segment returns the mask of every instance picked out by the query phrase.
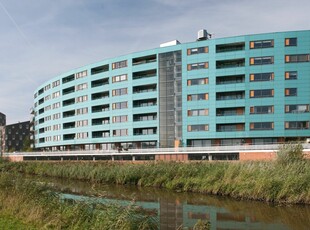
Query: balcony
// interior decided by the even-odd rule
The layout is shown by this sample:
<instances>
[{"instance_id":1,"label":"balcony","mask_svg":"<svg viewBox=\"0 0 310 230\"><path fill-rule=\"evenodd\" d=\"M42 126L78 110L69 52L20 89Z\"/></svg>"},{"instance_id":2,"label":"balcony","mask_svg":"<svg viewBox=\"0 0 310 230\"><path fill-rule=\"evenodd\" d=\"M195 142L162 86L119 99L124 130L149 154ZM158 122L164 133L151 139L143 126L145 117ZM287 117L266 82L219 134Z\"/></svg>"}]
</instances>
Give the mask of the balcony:
<instances>
[{"instance_id":1,"label":"balcony","mask_svg":"<svg viewBox=\"0 0 310 230\"><path fill-rule=\"evenodd\" d=\"M239 43L234 43L226 44L216 45L216 53L231 52L237 51L241 51L245 49L245 42L237 42Z\"/></svg>"},{"instance_id":2,"label":"balcony","mask_svg":"<svg viewBox=\"0 0 310 230\"><path fill-rule=\"evenodd\" d=\"M149 63L156 62L156 54L152 55L146 56L134 58L132 60L132 64L133 66Z\"/></svg>"},{"instance_id":3,"label":"balcony","mask_svg":"<svg viewBox=\"0 0 310 230\"><path fill-rule=\"evenodd\" d=\"M216 93L216 100L235 100L244 99L245 97L245 91L235 91L231 92L222 92Z\"/></svg>"},{"instance_id":4,"label":"balcony","mask_svg":"<svg viewBox=\"0 0 310 230\"><path fill-rule=\"evenodd\" d=\"M235 132L244 131L245 129L245 124L243 123L239 123L235 124L217 124L216 127L216 131L219 132Z\"/></svg>"},{"instance_id":5,"label":"balcony","mask_svg":"<svg viewBox=\"0 0 310 230\"><path fill-rule=\"evenodd\" d=\"M245 59L244 58L240 59L234 59L226 60L216 61L216 69L234 68L243 67L245 66Z\"/></svg>"}]
</instances>

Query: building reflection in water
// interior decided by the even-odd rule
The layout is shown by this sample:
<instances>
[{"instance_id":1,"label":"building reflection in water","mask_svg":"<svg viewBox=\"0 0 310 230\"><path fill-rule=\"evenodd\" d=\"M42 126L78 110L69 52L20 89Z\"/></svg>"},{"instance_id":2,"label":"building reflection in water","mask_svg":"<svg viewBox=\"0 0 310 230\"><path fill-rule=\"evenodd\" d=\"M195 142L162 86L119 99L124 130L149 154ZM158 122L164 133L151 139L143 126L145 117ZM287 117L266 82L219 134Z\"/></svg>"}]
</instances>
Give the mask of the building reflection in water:
<instances>
[{"instance_id":1,"label":"building reflection in water","mask_svg":"<svg viewBox=\"0 0 310 230\"><path fill-rule=\"evenodd\" d=\"M103 203L116 203L120 205L130 205L134 200L136 205L141 207L157 218L161 230L169 229L192 229L198 220L210 221L212 229L220 230L225 229L254 229L252 230L265 229L275 230L289 229L308 230L310 225L310 206L296 205L287 206L283 205L270 205L262 202L248 201L239 201L229 198L192 193L175 193L161 189L147 188L140 188L127 186L107 185L90 185L89 183L76 181L71 182L59 180L55 181L47 180L58 190L63 192L63 199L84 200Z\"/></svg>"}]
</instances>

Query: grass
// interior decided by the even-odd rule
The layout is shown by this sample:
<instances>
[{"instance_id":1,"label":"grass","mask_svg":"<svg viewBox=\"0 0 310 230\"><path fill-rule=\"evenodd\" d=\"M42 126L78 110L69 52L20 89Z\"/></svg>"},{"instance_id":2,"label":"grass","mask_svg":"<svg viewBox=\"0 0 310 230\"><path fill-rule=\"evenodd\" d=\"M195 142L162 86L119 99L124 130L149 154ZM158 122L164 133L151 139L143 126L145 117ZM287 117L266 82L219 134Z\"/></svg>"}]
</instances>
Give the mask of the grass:
<instances>
[{"instance_id":1,"label":"grass","mask_svg":"<svg viewBox=\"0 0 310 230\"><path fill-rule=\"evenodd\" d=\"M139 208L133 204L126 207L121 207L114 204L96 204L84 202L74 202L73 204L66 202L61 202L57 193L50 190L46 185L24 180L21 174L9 173L2 171L0 174L0 217L1 229L157 229L157 222L153 217L149 217Z\"/></svg>"},{"instance_id":2,"label":"grass","mask_svg":"<svg viewBox=\"0 0 310 230\"><path fill-rule=\"evenodd\" d=\"M1 229L6 230L17 230L15 229L24 230L35 230L36 228L24 223L18 219L15 218L15 217L7 215L1 215L1 212L0 214L0 223Z\"/></svg>"},{"instance_id":3,"label":"grass","mask_svg":"<svg viewBox=\"0 0 310 230\"><path fill-rule=\"evenodd\" d=\"M143 164L122 163L112 162L7 162L0 163L0 171L6 171L19 172L25 174L31 174L72 179L86 180L98 183L111 183L124 185L129 184L133 185L163 188L183 192L195 192L230 196L240 199L247 199L260 200L270 202L293 203L301 203L310 204L310 161L293 161L285 163L273 162L216 162L212 163L206 162L187 163L167 162L151 162Z\"/></svg>"}]
</instances>

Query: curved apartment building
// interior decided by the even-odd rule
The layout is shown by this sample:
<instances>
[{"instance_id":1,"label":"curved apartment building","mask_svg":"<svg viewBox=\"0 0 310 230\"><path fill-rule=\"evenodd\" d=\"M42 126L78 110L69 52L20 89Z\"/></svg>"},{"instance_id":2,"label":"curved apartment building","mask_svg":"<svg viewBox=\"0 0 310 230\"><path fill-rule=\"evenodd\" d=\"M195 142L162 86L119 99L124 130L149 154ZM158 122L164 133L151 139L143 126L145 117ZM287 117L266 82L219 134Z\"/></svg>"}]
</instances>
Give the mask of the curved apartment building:
<instances>
[{"instance_id":1,"label":"curved apartment building","mask_svg":"<svg viewBox=\"0 0 310 230\"><path fill-rule=\"evenodd\" d=\"M200 31L198 41L181 44L177 41L163 44L158 48L116 57L69 71L46 82L35 91L34 100L34 132L36 148L50 150L95 149L103 150L121 147L128 148L141 148L187 146L201 146L278 143L289 140L306 140L310 135L309 125L310 83L310 31L281 32L213 39L209 39L207 31Z\"/></svg>"}]
</instances>

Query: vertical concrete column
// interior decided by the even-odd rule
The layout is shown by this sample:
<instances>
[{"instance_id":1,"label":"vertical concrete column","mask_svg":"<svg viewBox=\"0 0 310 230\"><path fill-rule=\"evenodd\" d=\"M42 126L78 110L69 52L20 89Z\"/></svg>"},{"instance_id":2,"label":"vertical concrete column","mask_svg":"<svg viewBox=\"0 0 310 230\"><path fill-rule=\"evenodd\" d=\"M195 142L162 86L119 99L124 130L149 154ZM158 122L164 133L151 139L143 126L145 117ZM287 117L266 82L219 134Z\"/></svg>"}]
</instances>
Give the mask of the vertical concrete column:
<instances>
[{"instance_id":1,"label":"vertical concrete column","mask_svg":"<svg viewBox=\"0 0 310 230\"><path fill-rule=\"evenodd\" d=\"M208 154L208 160L211 161L212 161L212 155L210 154Z\"/></svg>"},{"instance_id":2,"label":"vertical concrete column","mask_svg":"<svg viewBox=\"0 0 310 230\"><path fill-rule=\"evenodd\" d=\"M132 161L135 161L135 156L133 154L132 159Z\"/></svg>"}]
</instances>

